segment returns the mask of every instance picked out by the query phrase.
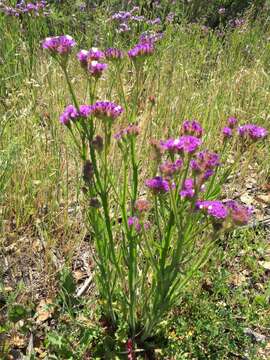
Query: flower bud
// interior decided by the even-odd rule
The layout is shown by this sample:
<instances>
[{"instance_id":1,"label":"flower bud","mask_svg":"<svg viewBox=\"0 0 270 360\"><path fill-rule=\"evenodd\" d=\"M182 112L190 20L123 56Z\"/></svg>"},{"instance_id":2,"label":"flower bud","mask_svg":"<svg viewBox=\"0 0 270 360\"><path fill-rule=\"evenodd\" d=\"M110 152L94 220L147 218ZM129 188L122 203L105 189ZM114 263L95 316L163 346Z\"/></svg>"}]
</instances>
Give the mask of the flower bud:
<instances>
[{"instance_id":1,"label":"flower bud","mask_svg":"<svg viewBox=\"0 0 270 360\"><path fill-rule=\"evenodd\" d=\"M84 163L83 168L83 179L85 183L89 184L92 180L94 175L94 171L93 164L88 160L87 159Z\"/></svg>"},{"instance_id":2,"label":"flower bud","mask_svg":"<svg viewBox=\"0 0 270 360\"><path fill-rule=\"evenodd\" d=\"M103 138L99 135L97 135L92 141L92 145L96 151L100 153L101 151L102 153L103 147Z\"/></svg>"}]
</instances>

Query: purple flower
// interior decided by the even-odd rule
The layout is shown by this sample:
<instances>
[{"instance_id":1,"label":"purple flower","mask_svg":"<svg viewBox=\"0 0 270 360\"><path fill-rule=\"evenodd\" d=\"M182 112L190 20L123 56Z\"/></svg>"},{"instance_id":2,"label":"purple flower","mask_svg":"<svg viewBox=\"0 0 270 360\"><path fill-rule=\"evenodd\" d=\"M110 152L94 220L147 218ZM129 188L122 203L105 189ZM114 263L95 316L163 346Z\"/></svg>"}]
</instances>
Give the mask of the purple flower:
<instances>
[{"instance_id":1,"label":"purple flower","mask_svg":"<svg viewBox=\"0 0 270 360\"><path fill-rule=\"evenodd\" d=\"M182 198L192 198L195 194L194 183L193 179L189 178L187 179L186 179L183 186L181 191L179 193Z\"/></svg>"},{"instance_id":2,"label":"purple flower","mask_svg":"<svg viewBox=\"0 0 270 360\"><path fill-rule=\"evenodd\" d=\"M202 127L201 127L200 123L195 120L185 120L182 125L180 130L180 134L183 135L191 135L199 138L202 137L203 131Z\"/></svg>"},{"instance_id":3,"label":"purple flower","mask_svg":"<svg viewBox=\"0 0 270 360\"><path fill-rule=\"evenodd\" d=\"M80 50L77 54L77 58L80 62L82 66L82 67L86 68L87 67L88 59L88 51L86 50Z\"/></svg>"},{"instance_id":4,"label":"purple flower","mask_svg":"<svg viewBox=\"0 0 270 360\"><path fill-rule=\"evenodd\" d=\"M83 117L87 117L91 115L92 108L91 105L81 105L79 108L80 112L80 116Z\"/></svg>"},{"instance_id":5,"label":"purple flower","mask_svg":"<svg viewBox=\"0 0 270 360\"><path fill-rule=\"evenodd\" d=\"M207 181L214 173L215 172L211 169L207 169L202 175L202 182Z\"/></svg>"},{"instance_id":6,"label":"purple flower","mask_svg":"<svg viewBox=\"0 0 270 360\"><path fill-rule=\"evenodd\" d=\"M162 175L166 177L172 177L174 174L179 173L180 169L182 168L183 162L181 159L179 159L174 162L168 162L168 161L162 164L161 164L159 168Z\"/></svg>"},{"instance_id":7,"label":"purple flower","mask_svg":"<svg viewBox=\"0 0 270 360\"><path fill-rule=\"evenodd\" d=\"M227 123L228 125L231 129L235 128L236 125L238 121L235 117L230 117L227 119Z\"/></svg>"},{"instance_id":8,"label":"purple flower","mask_svg":"<svg viewBox=\"0 0 270 360\"><path fill-rule=\"evenodd\" d=\"M192 170L196 173L204 173L206 170L213 169L218 166L219 166L220 162L220 158L218 154L205 150L206 151L199 152L196 157L196 160L192 160L191 162L191 166Z\"/></svg>"},{"instance_id":9,"label":"purple flower","mask_svg":"<svg viewBox=\"0 0 270 360\"><path fill-rule=\"evenodd\" d=\"M118 31L121 33L127 32L131 30L129 26L127 26L129 25L125 23L121 23L119 26Z\"/></svg>"},{"instance_id":10,"label":"purple flower","mask_svg":"<svg viewBox=\"0 0 270 360\"><path fill-rule=\"evenodd\" d=\"M172 187L168 181L159 176L157 176L151 179L147 179L145 182L145 185L150 189L151 189L154 194L163 193L167 193Z\"/></svg>"},{"instance_id":11,"label":"purple flower","mask_svg":"<svg viewBox=\"0 0 270 360\"><path fill-rule=\"evenodd\" d=\"M139 127L135 124L129 124L127 127L121 130L114 135L114 138L117 140L124 140L127 138L129 138L135 136L135 137L139 135L140 131Z\"/></svg>"},{"instance_id":12,"label":"purple flower","mask_svg":"<svg viewBox=\"0 0 270 360\"><path fill-rule=\"evenodd\" d=\"M224 204L227 208L229 211L232 220L235 225L244 225L248 223L251 217L252 213L252 208L250 207L244 206L233 200L228 200L224 202Z\"/></svg>"},{"instance_id":13,"label":"purple flower","mask_svg":"<svg viewBox=\"0 0 270 360\"><path fill-rule=\"evenodd\" d=\"M107 48L109 49L105 50L105 55L106 59L111 60L118 60L123 58L123 53L120 49L114 48Z\"/></svg>"},{"instance_id":14,"label":"purple flower","mask_svg":"<svg viewBox=\"0 0 270 360\"><path fill-rule=\"evenodd\" d=\"M145 20L145 17L143 16L131 16L130 20L134 21L141 22Z\"/></svg>"},{"instance_id":15,"label":"purple flower","mask_svg":"<svg viewBox=\"0 0 270 360\"><path fill-rule=\"evenodd\" d=\"M136 216L132 217L129 217L128 220L128 225L130 228L133 227L134 227L134 228L137 233L141 232L142 227L139 220Z\"/></svg>"},{"instance_id":16,"label":"purple flower","mask_svg":"<svg viewBox=\"0 0 270 360\"><path fill-rule=\"evenodd\" d=\"M253 124L245 124L247 125L239 126L238 129L239 136L244 138L248 139L248 138L255 141L261 139L265 138L268 134L268 132L265 128L257 126Z\"/></svg>"},{"instance_id":17,"label":"purple flower","mask_svg":"<svg viewBox=\"0 0 270 360\"><path fill-rule=\"evenodd\" d=\"M102 77L101 76L106 69L107 69L108 65L104 63L100 63L94 60L89 63L88 64L88 70L91 75L96 78Z\"/></svg>"},{"instance_id":18,"label":"purple flower","mask_svg":"<svg viewBox=\"0 0 270 360\"><path fill-rule=\"evenodd\" d=\"M146 223L141 224L139 218L135 216L128 218L128 225L131 229L133 227L137 233L140 233L142 230L142 224L145 230L148 230L150 227L150 222L148 221L144 222Z\"/></svg>"},{"instance_id":19,"label":"purple flower","mask_svg":"<svg viewBox=\"0 0 270 360\"><path fill-rule=\"evenodd\" d=\"M148 20L147 23L147 24L152 25L157 25L161 24L161 20L158 16L158 18L156 18L152 20Z\"/></svg>"},{"instance_id":20,"label":"purple flower","mask_svg":"<svg viewBox=\"0 0 270 360\"><path fill-rule=\"evenodd\" d=\"M224 138L228 138L232 137L232 129L229 127L225 127L222 129L222 133L224 137Z\"/></svg>"},{"instance_id":21,"label":"purple flower","mask_svg":"<svg viewBox=\"0 0 270 360\"><path fill-rule=\"evenodd\" d=\"M113 14L111 17L112 20L120 21L121 22L129 19L131 16L132 15L131 12L127 12L121 11L120 12Z\"/></svg>"},{"instance_id":22,"label":"purple flower","mask_svg":"<svg viewBox=\"0 0 270 360\"><path fill-rule=\"evenodd\" d=\"M144 32L140 37L139 42L141 44L147 43L151 43L153 44L158 41L162 39L163 37L163 33L148 32Z\"/></svg>"},{"instance_id":23,"label":"purple flower","mask_svg":"<svg viewBox=\"0 0 270 360\"><path fill-rule=\"evenodd\" d=\"M70 53L72 49L76 44L76 43L72 37L68 35L62 35L64 36L49 37L44 40L42 44L43 48L48 50L52 53L50 54L55 54L66 55Z\"/></svg>"},{"instance_id":24,"label":"purple flower","mask_svg":"<svg viewBox=\"0 0 270 360\"><path fill-rule=\"evenodd\" d=\"M65 109L64 111L60 116L60 122L65 125L68 125L70 121L72 121L76 120L79 116L79 114L76 108L72 105L68 105Z\"/></svg>"},{"instance_id":25,"label":"purple flower","mask_svg":"<svg viewBox=\"0 0 270 360\"><path fill-rule=\"evenodd\" d=\"M68 105L60 116L60 122L65 125L68 125L70 121L74 121L78 119L80 117L85 117L85 118L91 115L91 106L89 105L81 105L78 112L74 105Z\"/></svg>"},{"instance_id":26,"label":"purple flower","mask_svg":"<svg viewBox=\"0 0 270 360\"><path fill-rule=\"evenodd\" d=\"M119 117L122 113L123 112L123 108L121 106L117 105L114 103L106 101L99 101L97 102L91 106L91 114L101 119L106 121L109 120L114 120Z\"/></svg>"},{"instance_id":27,"label":"purple flower","mask_svg":"<svg viewBox=\"0 0 270 360\"><path fill-rule=\"evenodd\" d=\"M88 54L87 58L88 62L93 61L98 61L104 58L105 56L104 52L103 52L97 48L95 47L93 47L88 50Z\"/></svg>"},{"instance_id":28,"label":"purple flower","mask_svg":"<svg viewBox=\"0 0 270 360\"><path fill-rule=\"evenodd\" d=\"M179 138L179 142L177 146L178 150L185 153L194 153L201 144L202 143L200 139L196 137L187 135Z\"/></svg>"},{"instance_id":29,"label":"purple flower","mask_svg":"<svg viewBox=\"0 0 270 360\"><path fill-rule=\"evenodd\" d=\"M174 153L178 152L179 139L173 139L171 138L165 141L160 141L160 145L161 149L163 149L170 152L170 153Z\"/></svg>"},{"instance_id":30,"label":"purple flower","mask_svg":"<svg viewBox=\"0 0 270 360\"><path fill-rule=\"evenodd\" d=\"M135 46L135 47L128 51L128 55L131 59L142 58L143 58L149 55L153 54L154 50L154 45L151 43L140 43L136 45Z\"/></svg>"},{"instance_id":31,"label":"purple flower","mask_svg":"<svg viewBox=\"0 0 270 360\"><path fill-rule=\"evenodd\" d=\"M196 204L196 208L199 210L206 211L207 215L211 216L212 217L217 220L224 220L228 215L228 211L225 205L220 201L197 201Z\"/></svg>"}]
</instances>

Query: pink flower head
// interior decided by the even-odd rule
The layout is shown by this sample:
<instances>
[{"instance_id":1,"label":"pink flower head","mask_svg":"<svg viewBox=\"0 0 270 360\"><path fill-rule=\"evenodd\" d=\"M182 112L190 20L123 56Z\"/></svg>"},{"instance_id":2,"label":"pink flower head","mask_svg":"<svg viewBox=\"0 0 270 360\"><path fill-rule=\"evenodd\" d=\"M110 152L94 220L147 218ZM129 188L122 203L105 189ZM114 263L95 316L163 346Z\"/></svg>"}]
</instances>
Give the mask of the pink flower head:
<instances>
[{"instance_id":1,"label":"pink flower head","mask_svg":"<svg viewBox=\"0 0 270 360\"><path fill-rule=\"evenodd\" d=\"M250 139L254 141L262 139L268 136L268 132L265 128L252 124L246 124L248 125L239 126L238 129L239 136L246 139Z\"/></svg>"},{"instance_id":2,"label":"pink flower head","mask_svg":"<svg viewBox=\"0 0 270 360\"><path fill-rule=\"evenodd\" d=\"M67 125L71 122L69 121L73 121L79 118L79 114L76 108L72 105L68 105L60 116L60 122L65 125Z\"/></svg>"},{"instance_id":3,"label":"pink flower head","mask_svg":"<svg viewBox=\"0 0 270 360\"><path fill-rule=\"evenodd\" d=\"M181 191L179 193L182 198L192 198L195 194L194 183L193 179L189 178L187 179L186 179L183 186Z\"/></svg>"},{"instance_id":4,"label":"pink flower head","mask_svg":"<svg viewBox=\"0 0 270 360\"><path fill-rule=\"evenodd\" d=\"M68 35L61 35L63 36L50 37L46 38L42 43L42 47L47 50L50 51L51 54L55 54L66 55L70 53L72 49L76 44L76 43L72 37Z\"/></svg>"},{"instance_id":5,"label":"pink flower head","mask_svg":"<svg viewBox=\"0 0 270 360\"><path fill-rule=\"evenodd\" d=\"M86 50L80 50L77 54L77 58L80 62L80 63L83 68L87 68L88 60L88 51Z\"/></svg>"},{"instance_id":6,"label":"pink flower head","mask_svg":"<svg viewBox=\"0 0 270 360\"><path fill-rule=\"evenodd\" d=\"M104 71L107 69L108 65L104 63L100 63L96 61L92 61L88 63L88 70L91 75L96 78L100 78Z\"/></svg>"},{"instance_id":7,"label":"pink flower head","mask_svg":"<svg viewBox=\"0 0 270 360\"><path fill-rule=\"evenodd\" d=\"M124 55L123 56L123 52L119 49L115 48L107 48L109 49L105 50L105 55L106 59L111 60L118 60L122 59Z\"/></svg>"},{"instance_id":8,"label":"pink flower head","mask_svg":"<svg viewBox=\"0 0 270 360\"><path fill-rule=\"evenodd\" d=\"M228 127L224 127L222 130L223 137L226 138L231 138L233 134L232 133L232 128Z\"/></svg>"},{"instance_id":9,"label":"pink flower head","mask_svg":"<svg viewBox=\"0 0 270 360\"><path fill-rule=\"evenodd\" d=\"M135 137L138 136L140 132L140 128L135 124L129 124L127 127L121 130L113 136L117 140L124 140L131 137Z\"/></svg>"},{"instance_id":10,"label":"pink flower head","mask_svg":"<svg viewBox=\"0 0 270 360\"><path fill-rule=\"evenodd\" d=\"M78 120L80 117L84 117L85 118L91 115L91 106L89 105L81 105L79 108L79 113L76 108L76 107L72 105L68 105L60 116L60 122L65 125L67 125L72 121Z\"/></svg>"},{"instance_id":11,"label":"pink flower head","mask_svg":"<svg viewBox=\"0 0 270 360\"><path fill-rule=\"evenodd\" d=\"M180 134L183 135L191 135L199 138L202 137L203 131L202 127L201 127L200 123L195 120L185 120L182 125L180 130Z\"/></svg>"},{"instance_id":12,"label":"pink flower head","mask_svg":"<svg viewBox=\"0 0 270 360\"><path fill-rule=\"evenodd\" d=\"M235 225L244 225L248 223L251 217L252 213L252 208L250 207L244 206L233 200L228 200L224 202L224 204L228 210L232 220Z\"/></svg>"},{"instance_id":13,"label":"pink flower head","mask_svg":"<svg viewBox=\"0 0 270 360\"><path fill-rule=\"evenodd\" d=\"M229 117L227 120L227 122L228 126L232 129L236 127L234 126L236 126L238 122L237 118L233 117Z\"/></svg>"},{"instance_id":14,"label":"pink flower head","mask_svg":"<svg viewBox=\"0 0 270 360\"><path fill-rule=\"evenodd\" d=\"M146 199L138 199L135 203L135 209L138 213L142 213L146 212L150 210L151 206L150 202Z\"/></svg>"},{"instance_id":15,"label":"pink flower head","mask_svg":"<svg viewBox=\"0 0 270 360\"><path fill-rule=\"evenodd\" d=\"M161 164L159 168L162 175L166 177L172 177L174 174L179 173L180 169L182 168L183 162L181 159L177 159L175 162L171 162L167 161L167 162Z\"/></svg>"},{"instance_id":16,"label":"pink flower head","mask_svg":"<svg viewBox=\"0 0 270 360\"><path fill-rule=\"evenodd\" d=\"M98 118L102 119L103 120L114 120L119 117L122 113L123 112L123 108L121 106L117 105L114 103L106 101L99 101L97 102L91 106L91 114Z\"/></svg>"},{"instance_id":17,"label":"pink flower head","mask_svg":"<svg viewBox=\"0 0 270 360\"><path fill-rule=\"evenodd\" d=\"M179 142L177 146L177 148L179 152L188 153L194 153L202 143L200 139L196 137L188 135L184 135L179 138Z\"/></svg>"},{"instance_id":18,"label":"pink flower head","mask_svg":"<svg viewBox=\"0 0 270 360\"><path fill-rule=\"evenodd\" d=\"M194 172L199 174L203 173L207 170L209 170L213 169L218 166L219 166L220 162L220 158L218 154L205 150L206 151L199 152L196 157L196 160L192 160L191 163L191 167Z\"/></svg>"},{"instance_id":19,"label":"pink flower head","mask_svg":"<svg viewBox=\"0 0 270 360\"><path fill-rule=\"evenodd\" d=\"M147 179L145 182L145 184L154 194L165 193L169 192L173 185L172 185L166 180L159 176L157 176L151 179Z\"/></svg>"},{"instance_id":20,"label":"pink flower head","mask_svg":"<svg viewBox=\"0 0 270 360\"><path fill-rule=\"evenodd\" d=\"M215 201L217 200L213 201L197 201L196 204L196 208L205 212L206 212L206 214L210 216L216 220L223 220L228 216L228 212L227 207L220 201Z\"/></svg>"},{"instance_id":21,"label":"pink flower head","mask_svg":"<svg viewBox=\"0 0 270 360\"><path fill-rule=\"evenodd\" d=\"M165 141L160 141L160 145L161 149L168 151L171 153L177 153L178 151L179 139L173 139L171 138Z\"/></svg>"},{"instance_id":22,"label":"pink flower head","mask_svg":"<svg viewBox=\"0 0 270 360\"><path fill-rule=\"evenodd\" d=\"M154 47L153 43L147 42L149 43L140 43L136 45L135 46L135 47L128 51L128 56L133 60L137 58L143 58L147 56L152 55L154 51Z\"/></svg>"},{"instance_id":23,"label":"pink flower head","mask_svg":"<svg viewBox=\"0 0 270 360\"><path fill-rule=\"evenodd\" d=\"M150 224L149 221L147 221L143 223L141 223L138 217L134 216L128 218L128 225L131 229L133 227L137 233L140 233L142 231L142 227L146 230L148 230L150 228Z\"/></svg>"},{"instance_id":24,"label":"pink flower head","mask_svg":"<svg viewBox=\"0 0 270 360\"><path fill-rule=\"evenodd\" d=\"M104 52L95 47L93 47L88 50L88 54L87 58L88 62L94 61L98 61L104 58L105 56Z\"/></svg>"}]
</instances>

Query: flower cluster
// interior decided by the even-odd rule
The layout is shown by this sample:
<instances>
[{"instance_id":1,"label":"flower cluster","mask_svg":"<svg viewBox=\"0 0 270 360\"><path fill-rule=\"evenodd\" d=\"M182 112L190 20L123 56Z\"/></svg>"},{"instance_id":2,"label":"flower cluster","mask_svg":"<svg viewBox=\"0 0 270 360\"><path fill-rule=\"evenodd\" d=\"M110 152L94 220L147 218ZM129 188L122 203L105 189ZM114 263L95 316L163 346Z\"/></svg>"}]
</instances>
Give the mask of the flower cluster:
<instances>
[{"instance_id":1,"label":"flower cluster","mask_svg":"<svg viewBox=\"0 0 270 360\"><path fill-rule=\"evenodd\" d=\"M151 226L149 221L145 221L144 223L141 222L137 216L133 216L128 218L128 224L129 228L134 228L137 233L141 233L143 227L146 230L148 230L150 227Z\"/></svg>"},{"instance_id":2,"label":"flower cluster","mask_svg":"<svg viewBox=\"0 0 270 360\"><path fill-rule=\"evenodd\" d=\"M106 59L111 60L117 60L122 59L124 55L122 51L120 49L114 48L109 48L105 50L105 55Z\"/></svg>"},{"instance_id":3,"label":"flower cluster","mask_svg":"<svg viewBox=\"0 0 270 360\"><path fill-rule=\"evenodd\" d=\"M14 7L1 4L0 5L4 5L3 6L0 10L2 10L6 15L13 16L17 17L24 14L29 15L39 16L41 15L45 16L49 15L49 11L48 6L46 1L42 0L34 3L25 3L25 1L21 1Z\"/></svg>"},{"instance_id":4,"label":"flower cluster","mask_svg":"<svg viewBox=\"0 0 270 360\"><path fill-rule=\"evenodd\" d=\"M78 120L80 117L84 117L85 118L91 115L91 106L87 105L81 105L78 112L75 106L71 105L68 105L60 116L60 122L65 125L67 125L72 121Z\"/></svg>"},{"instance_id":5,"label":"flower cluster","mask_svg":"<svg viewBox=\"0 0 270 360\"><path fill-rule=\"evenodd\" d=\"M93 47L88 50L80 50L77 54L77 58L79 61L83 69L87 70L93 77L98 78L102 75L105 70L107 69L108 65L104 63L98 62L101 60L105 57L105 53L97 48Z\"/></svg>"},{"instance_id":6,"label":"flower cluster","mask_svg":"<svg viewBox=\"0 0 270 360\"><path fill-rule=\"evenodd\" d=\"M124 109L120 106L112 102L106 101L99 101L97 102L91 106L91 114L94 116L103 120L114 120L119 117L122 113Z\"/></svg>"},{"instance_id":7,"label":"flower cluster","mask_svg":"<svg viewBox=\"0 0 270 360\"><path fill-rule=\"evenodd\" d=\"M115 120L119 116L120 116L123 111L122 107L111 102L103 102L99 101L92 105L81 105L78 111L74 105L68 105L60 116L60 122L66 125L73 121L77 120L82 117L82 118L86 118L93 115L98 118L105 120Z\"/></svg>"},{"instance_id":8,"label":"flower cluster","mask_svg":"<svg viewBox=\"0 0 270 360\"><path fill-rule=\"evenodd\" d=\"M121 130L114 135L114 138L117 140L123 140L130 137L135 136L135 137L139 135L140 131L138 125L134 124L129 124L127 127Z\"/></svg>"},{"instance_id":9,"label":"flower cluster","mask_svg":"<svg viewBox=\"0 0 270 360\"><path fill-rule=\"evenodd\" d=\"M184 181L184 183L182 189L179 194L182 198L191 198L195 195L194 180L190 178L189 178Z\"/></svg>"},{"instance_id":10,"label":"flower cluster","mask_svg":"<svg viewBox=\"0 0 270 360\"><path fill-rule=\"evenodd\" d=\"M92 61L90 61L87 68L89 72L92 76L96 78L100 78L104 71L107 69L108 65L105 63L99 63L98 61L94 60Z\"/></svg>"},{"instance_id":11,"label":"flower cluster","mask_svg":"<svg viewBox=\"0 0 270 360\"><path fill-rule=\"evenodd\" d=\"M161 164L159 168L162 175L166 177L171 177L175 174L179 173L179 172L183 165L183 163L182 159L178 159L174 162L171 162L167 161Z\"/></svg>"},{"instance_id":12,"label":"flower cluster","mask_svg":"<svg viewBox=\"0 0 270 360\"><path fill-rule=\"evenodd\" d=\"M217 201L217 200L212 201L208 200L210 201L197 201L196 204L196 208L205 212L206 212L206 214L210 216L216 220L224 220L228 215L228 211L226 207L221 201Z\"/></svg>"},{"instance_id":13,"label":"flower cluster","mask_svg":"<svg viewBox=\"0 0 270 360\"><path fill-rule=\"evenodd\" d=\"M228 200L223 202L214 200L216 201L196 201L196 209L204 211L208 215L215 220L222 221L226 220L233 223L233 225L244 225L248 223L252 214L252 210L250 207L244 206L233 200Z\"/></svg>"},{"instance_id":14,"label":"flower cluster","mask_svg":"<svg viewBox=\"0 0 270 360\"><path fill-rule=\"evenodd\" d=\"M142 33L139 39L139 42L142 43L150 43L154 44L155 43L163 38L163 33L161 32L152 32L147 31L147 32Z\"/></svg>"},{"instance_id":15,"label":"flower cluster","mask_svg":"<svg viewBox=\"0 0 270 360\"><path fill-rule=\"evenodd\" d=\"M70 53L72 49L76 44L75 40L70 36L68 35L63 35L61 36L49 37L44 40L42 44L42 47L47 50L53 55L59 54L61 55L65 55Z\"/></svg>"},{"instance_id":16,"label":"flower cluster","mask_svg":"<svg viewBox=\"0 0 270 360\"><path fill-rule=\"evenodd\" d=\"M203 130L200 124L200 123L195 120L185 120L182 125L180 130L180 134L183 135L191 135L199 138L202 137L203 133Z\"/></svg>"},{"instance_id":17,"label":"flower cluster","mask_svg":"<svg viewBox=\"0 0 270 360\"><path fill-rule=\"evenodd\" d=\"M229 117L227 120L227 126L222 129L222 134L225 140L232 137L233 135L233 131L235 128L238 122L237 118L233 117Z\"/></svg>"},{"instance_id":18,"label":"flower cluster","mask_svg":"<svg viewBox=\"0 0 270 360\"><path fill-rule=\"evenodd\" d=\"M152 55L154 51L154 47L153 43L149 42L144 42L146 43L139 43L134 47L128 51L128 56L132 59L143 58L149 55Z\"/></svg>"},{"instance_id":19,"label":"flower cluster","mask_svg":"<svg viewBox=\"0 0 270 360\"><path fill-rule=\"evenodd\" d=\"M254 141L265 138L268 134L267 130L265 128L257 126L253 124L245 124L247 125L239 126L238 129L239 136L245 139L249 139Z\"/></svg>"},{"instance_id":20,"label":"flower cluster","mask_svg":"<svg viewBox=\"0 0 270 360\"><path fill-rule=\"evenodd\" d=\"M91 63L91 61L99 61L99 60L104 58L105 56L104 52L103 52L97 48L94 47L88 50L80 50L77 54L77 58L80 62L82 67L86 68L88 63Z\"/></svg>"},{"instance_id":21,"label":"flower cluster","mask_svg":"<svg viewBox=\"0 0 270 360\"><path fill-rule=\"evenodd\" d=\"M171 153L190 153L190 154L195 152L201 144L201 140L197 137L188 135L184 135L177 139L169 139L165 141L161 141L160 144L163 148Z\"/></svg>"},{"instance_id":22,"label":"flower cluster","mask_svg":"<svg viewBox=\"0 0 270 360\"><path fill-rule=\"evenodd\" d=\"M139 12L139 7L135 6L131 11L120 11L116 13L115 13L109 18L113 21L118 24L118 31L121 32L125 32L131 30L130 25L138 23L144 22L145 25L153 26L160 25L162 22L160 18L158 17L154 19L148 19L144 17L146 16L141 15L137 15L135 14ZM175 14L171 13L167 20L168 22L172 22L173 20L174 15Z\"/></svg>"},{"instance_id":23,"label":"flower cluster","mask_svg":"<svg viewBox=\"0 0 270 360\"><path fill-rule=\"evenodd\" d=\"M159 176L157 176L151 179L147 179L145 182L145 184L154 194L158 194L165 193L169 192L172 187L173 187L168 180L166 180Z\"/></svg>"},{"instance_id":24,"label":"flower cluster","mask_svg":"<svg viewBox=\"0 0 270 360\"><path fill-rule=\"evenodd\" d=\"M220 165L220 158L218 154L216 153L211 152L208 150L204 150L206 151L199 152L196 157L196 160L192 160L191 163L191 167L194 172L197 173L201 174L208 170L212 170L216 167Z\"/></svg>"}]
</instances>

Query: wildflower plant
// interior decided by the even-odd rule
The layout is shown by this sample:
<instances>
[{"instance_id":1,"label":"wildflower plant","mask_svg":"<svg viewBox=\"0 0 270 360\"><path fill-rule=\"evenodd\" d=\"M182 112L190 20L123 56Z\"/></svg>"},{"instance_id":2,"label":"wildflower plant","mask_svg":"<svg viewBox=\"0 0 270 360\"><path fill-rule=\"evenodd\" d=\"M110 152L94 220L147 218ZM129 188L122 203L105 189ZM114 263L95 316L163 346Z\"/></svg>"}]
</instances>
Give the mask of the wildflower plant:
<instances>
[{"instance_id":1,"label":"wildflower plant","mask_svg":"<svg viewBox=\"0 0 270 360\"><path fill-rule=\"evenodd\" d=\"M75 42L72 38L65 36L45 40L43 46L57 61L65 73L73 103L66 107L60 117L60 121L70 133L83 164L82 180L85 199L85 212L86 224L89 229L96 267L95 274L103 315L115 326L124 320L128 328L128 345L131 350L136 342L141 346L158 333L162 323L168 316L171 309L180 303L183 292L192 277L207 261L215 250L225 231L247 223L253 211L233 200L220 201L218 198L224 178L224 150L232 136L238 136L242 142L255 142L267 136L267 130L252 125L237 126L237 119L228 118L228 125L222 135L226 138L221 155L204 148L203 137L204 132L199 122L195 120L185 120L179 130L179 137L152 141L154 156L151 176L142 179L141 173L145 172L138 156L137 138L141 136L140 124L133 122L115 133L114 127L129 106L107 101L95 101L96 85L92 90L90 98L91 103L80 105L67 74L67 62ZM82 51L76 55L85 71L86 77L89 64L100 59L121 60L124 55L119 49L109 49L103 53L96 50L90 52ZM134 47L128 54L137 67L143 61L144 57L154 52L154 44L146 43ZM116 143L121 163L112 157L112 147ZM101 129L102 133L97 133L97 129Z\"/></svg>"}]
</instances>

